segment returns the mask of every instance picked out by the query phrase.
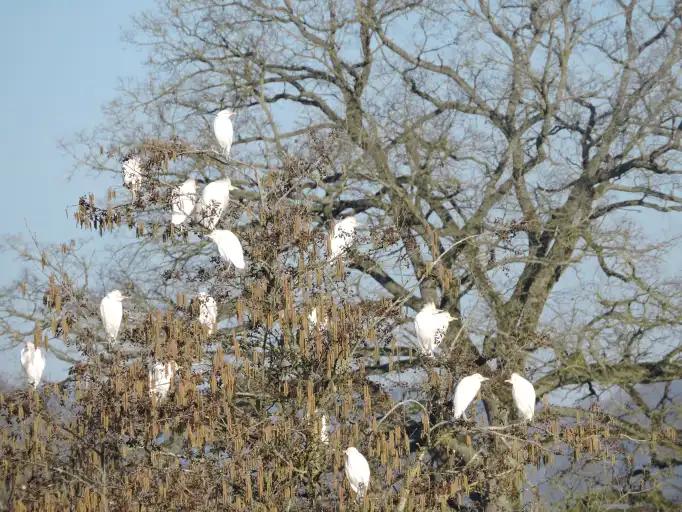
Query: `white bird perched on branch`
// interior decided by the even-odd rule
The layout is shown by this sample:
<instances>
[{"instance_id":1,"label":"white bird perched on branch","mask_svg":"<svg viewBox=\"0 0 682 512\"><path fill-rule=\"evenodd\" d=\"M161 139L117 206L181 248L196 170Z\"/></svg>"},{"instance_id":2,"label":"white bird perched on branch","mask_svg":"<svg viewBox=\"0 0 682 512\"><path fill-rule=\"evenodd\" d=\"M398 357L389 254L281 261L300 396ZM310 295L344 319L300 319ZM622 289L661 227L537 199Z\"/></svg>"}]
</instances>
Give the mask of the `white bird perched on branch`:
<instances>
[{"instance_id":1,"label":"white bird perched on branch","mask_svg":"<svg viewBox=\"0 0 682 512\"><path fill-rule=\"evenodd\" d=\"M214 229L220 220L229 201L230 191L236 189L231 183L229 178L214 181L206 185L202 191L201 196L197 202L195 208L195 214L198 218L199 223L210 230Z\"/></svg>"},{"instance_id":2,"label":"white bird perched on branch","mask_svg":"<svg viewBox=\"0 0 682 512\"><path fill-rule=\"evenodd\" d=\"M234 114L233 110L227 109L218 112L215 118L213 125L214 134L218 143L220 146L225 158L228 158L230 153L233 140L233 126L231 118Z\"/></svg>"},{"instance_id":3,"label":"white bird perched on branch","mask_svg":"<svg viewBox=\"0 0 682 512\"><path fill-rule=\"evenodd\" d=\"M335 223L334 226L330 242L330 249L329 260L333 260L344 252L349 247L352 245L355 239L355 232L358 225L358 220L353 216L349 216L340 221Z\"/></svg>"},{"instance_id":4,"label":"white bird perched on branch","mask_svg":"<svg viewBox=\"0 0 682 512\"><path fill-rule=\"evenodd\" d=\"M205 292L201 292L196 296L199 303L199 314L198 319L199 323L207 327L209 335L213 334L216 325L217 317L217 305L216 300Z\"/></svg>"},{"instance_id":5,"label":"white bird perched on branch","mask_svg":"<svg viewBox=\"0 0 682 512\"><path fill-rule=\"evenodd\" d=\"M449 312L437 309L433 302L428 302L415 317L414 324L419 347L424 355L433 356L443 339L450 323L455 317L451 316Z\"/></svg>"},{"instance_id":6,"label":"white bird perched on branch","mask_svg":"<svg viewBox=\"0 0 682 512\"><path fill-rule=\"evenodd\" d=\"M317 308L313 308L309 314L308 317L309 329L312 330L316 329L318 325L318 321ZM326 330L328 325L328 318L325 316L319 326L322 331Z\"/></svg>"},{"instance_id":7,"label":"white bird perched on branch","mask_svg":"<svg viewBox=\"0 0 682 512\"><path fill-rule=\"evenodd\" d=\"M473 401L476 397L481 387L481 383L490 379L483 377L480 373L476 373L463 378L462 378L456 386L453 401L453 407L454 419L456 420L462 417L467 420L465 413L466 409Z\"/></svg>"},{"instance_id":8,"label":"white bird perched on branch","mask_svg":"<svg viewBox=\"0 0 682 512\"><path fill-rule=\"evenodd\" d=\"M362 454L354 447L349 447L344 451L345 459L345 473L351 488L357 495L358 499L361 499L367 491L370 479L370 470L368 462Z\"/></svg>"},{"instance_id":9,"label":"white bird perched on branch","mask_svg":"<svg viewBox=\"0 0 682 512\"><path fill-rule=\"evenodd\" d=\"M218 248L219 254L224 261L234 264L237 269L245 269L245 263L243 251L240 241L230 230L215 230L210 233L207 236L214 241Z\"/></svg>"},{"instance_id":10,"label":"white bird perched on branch","mask_svg":"<svg viewBox=\"0 0 682 512\"><path fill-rule=\"evenodd\" d=\"M174 188L171 194L172 212L171 221L173 225L180 225L190 216L194 208L197 197L196 192L196 181L192 178L188 179L180 185Z\"/></svg>"},{"instance_id":11,"label":"white bird perched on branch","mask_svg":"<svg viewBox=\"0 0 682 512\"><path fill-rule=\"evenodd\" d=\"M174 361L171 361L165 364L160 362L156 362L149 371L149 388L150 396L159 400L166 397L170 389L171 384L178 366Z\"/></svg>"},{"instance_id":12,"label":"white bird perched on branch","mask_svg":"<svg viewBox=\"0 0 682 512\"><path fill-rule=\"evenodd\" d=\"M310 411L305 412L308 419L312 419L315 430L315 434L319 436L320 441L324 444L329 444L329 440L330 430L329 420L328 416L318 409L315 409L313 414L311 414Z\"/></svg>"},{"instance_id":13,"label":"white bird perched on branch","mask_svg":"<svg viewBox=\"0 0 682 512\"><path fill-rule=\"evenodd\" d=\"M320 440L323 444L328 445L329 443L330 429L329 420L326 414L322 414L319 420L319 429Z\"/></svg>"},{"instance_id":14,"label":"white bird perched on branch","mask_svg":"<svg viewBox=\"0 0 682 512\"><path fill-rule=\"evenodd\" d=\"M526 421L531 421L533 417L535 408L536 395L534 387L532 383L517 373L512 373L510 379L505 381L506 382L512 384L512 394L514 402L519 413Z\"/></svg>"},{"instance_id":15,"label":"white bird perched on branch","mask_svg":"<svg viewBox=\"0 0 682 512\"><path fill-rule=\"evenodd\" d=\"M46 363L45 357L40 347L35 347L34 343L28 341L22 349L20 359L21 359L21 363L26 374L29 382L35 388L37 388L40 382Z\"/></svg>"},{"instance_id":16,"label":"white bird perched on branch","mask_svg":"<svg viewBox=\"0 0 682 512\"><path fill-rule=\"evenodd\" d=\"M140 159L136 156L131 156L124 161L122 170L123 172L123 185L130 190L134 195L138 192L142 182L142 169Z\"/></svg>"},{"instance_id":17,"label":"white bird perched on branch","mask_svg":"<svg viewBox=\"0 0 682 512\"><path fill-rule=\"evenodd\" d=\"M125 297L123 295L119 290L113 290L106 295L101 301L100 308L100 313L107 336L112 341L116 340L119 330L122 318L122 302Z\"/></svg>"}]
</instances>

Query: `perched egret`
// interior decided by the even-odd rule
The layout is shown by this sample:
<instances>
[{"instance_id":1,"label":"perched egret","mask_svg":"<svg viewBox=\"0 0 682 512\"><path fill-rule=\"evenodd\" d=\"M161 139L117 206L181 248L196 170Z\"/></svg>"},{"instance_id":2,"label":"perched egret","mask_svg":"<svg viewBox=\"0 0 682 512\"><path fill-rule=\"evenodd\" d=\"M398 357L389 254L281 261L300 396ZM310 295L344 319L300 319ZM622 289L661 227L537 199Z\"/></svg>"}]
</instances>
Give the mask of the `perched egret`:
<instances>
[{"instance_id":1,"label":"perched egret","mask_svg":"<svg viewBox=\"0 0 682 512\"><path fill-rule=\"evenodd\" d=\"M417 336L418 343L422 353L428 356L433 356L436 350L439 346L448 328L449 324L454 318L449 312L437 309L433 302L428 302L415 317L414 323Z\"/></svg>"},{"instance_id":2,"label":"perched egret","mask_svg":"<svg viewBox=\"0 0 682 512\"><path fill-rule=\"evenodd\" d=\"M171 194L172 208L172 212L171 221L173 225L180 225L189 217L194 209L196 198L196 181L190 178L174 189Z\"/></svg>"},{"instance_id":3,"label":"perched egret","mask_svg":"<svg viewBox=\"0 0 682 512\"><path fill-rule=\"evenodd\" d=\"M462 378L456 386L453 401L453 405L454 419L458 419L463 416L466 421L465 411L467 408L476 397L481 387L481 383L489 379L478 373L476 373L463 378Z\"/></svg>"},{"instance_id":4,"label":"perched egret","mask_svg":"<svg viewBox=\"0 0 682 512\"><path fill-rule=\"evenodd\" d=\"M111 341L115 341L118 334L122 318L122 300L125 298L119 290L113 290L106 295L101 301L100 308L100 313L106 333Z\"/></svg>"},{"instance_id":5,"label":"perched egret","mask_svg":"<svg viewBox=\"0 0 682 512\"><path fill-rule=\"evenodd\" d=\"M328 444L329 442L330 429L328 416L316 408L312 415L309 410L306 413L306 417L314 423L315 434L319 436L320 441L324 444Z\"/></svg>"},{"instance_id":6,"label":"perched egret","mask_svg":"<svg viewBox=\"0 0 682 512\"><path fill-rule=\"evenodd\" d=\"M363 455L354 447L349 447L344 451L345 459L345 473L351 488L357 495L358 499L362 498L368 489L370 478L370 469L367 461Z\"/></svg>"},{"instance_id":7,"label":"perched egret","mask_svg":"<svg viewBox=\"0 0 682 512\"><path fill-rule=\"evenodd\" d=\"M35 347L34 343L28 341L23 348L20 357L23 368L30 384L37 388L41 379L46 363L45 357L40 347Z\"/></svg>"},{"instance_id":8,"label":"perched egret","mask_svg":"<svg viewBox=\"0 0 682 512\"><path fill-rule=\"evenodd\" d=\"M140 160L137 156L133 156L126 159L123 163L123 185L127 188L134 194L138 192L142 182L142 169Z\"/></svg>"},{"instance_id":9,"label":"perched egret","mask_svg":"<svg viewBox=\"0 0 682 512\"><path fill-rule=\"evenodd\" d=\"M319 423L319 427L320 441L324 444L329 445L329 440L330 431L329 420L328 418L324 413L320 418Z\"/></svg>"},{"instance_id":10,"label":"perched egret","mask_svg":"<svg viewBox=\"0 0 682 512\"><path fill-rule=\"evenodd\" d=\"M355 233L358 223L357 219L353 216L349 216L340 221L335 223L330 242L330 251L329 260L332 260L342 254L347 248L351 246L355 239Z\"/></svg>"},{"instance_id":11,"label":"perched egret","mask_svg":"<svg viewBox=\"0 0 682 512\"><path fill-rule=\"evenodd\" d=\"M517 373L512 373L510 379L505 381L506 382L512 384L512 393L513 399L519 413L525 420L530 421L532 420L534 414L536 395L534 387L532 383Z\"/></svg>"},{"instance_id":12,"label":"perched egret","mask_svg":"<svg viewBox=\"0 0 682 512\"><path fill-rule=\"evenodd\" d=\"M173 360L165 364L158 362L155 363L149 371L149 388L150 396L159 400L165 398L169 391L173 379L178 366Z\"/></svg>"},{"instance_id":13,"label":"perched egret","mask_svg":"<svg viewBox=\"0 0 682 512\"><path fill-rule=\"evenodd\" d=\"M199 302L199 315L198 317L199 323L207 327L209 335L214 333L217 319L217 305L216 300L205 292L201 292L197 295L197 299Z\"/></svg>"},{"instance_id":14,"label":"perched egret","mask_svg":"<svg viewBox=\"0 0 682 512\"><path fill-rule=\"evenodd\" d=\"M245 269L245 264L243 250L239 240L230 230L215 230L210 233L207 236L213 240L217 246L220 256L227 262L231 262L237 269Z\"/></svg>"},{"instance_id":15,"label":"perched egret","mask_svg":"<svg viewBox=\"0 0 682 512\"><path fill-rule=\"evenodd\" d=\"M308 316L309 326L310 330L314 330L317 327L318 323L317 308L313 308ZM328 323L328 319L325 315L325 317L322 321L319 326L321 330L326 330Z\"/></svg>"},{"instance_id":16,"label":"perched egret","mask_svg":"<svg viewBox=\"0 0 682 512\"><path fill-rule=\"evenodd\" d=\"M206 185L202 191L201 196L196 204L195 210L195 214L202 225L210 230L214 229L220 220L227 205L229 200L230 191L235 189L229 178L214 181Z\"/></svg>"},{"instance_id":17,"label":"perched egret","mask_svg":"<svg viewBox=\"0 0 682 512\"><path fill-rule=\"evenodd\" d=\"M228 159L233 140L233 126L231 118L234 114L234 112L228 109L226 109L219 112L214 119L213 127L215 136L225 157Z\"/></svg>"}]
</instances>

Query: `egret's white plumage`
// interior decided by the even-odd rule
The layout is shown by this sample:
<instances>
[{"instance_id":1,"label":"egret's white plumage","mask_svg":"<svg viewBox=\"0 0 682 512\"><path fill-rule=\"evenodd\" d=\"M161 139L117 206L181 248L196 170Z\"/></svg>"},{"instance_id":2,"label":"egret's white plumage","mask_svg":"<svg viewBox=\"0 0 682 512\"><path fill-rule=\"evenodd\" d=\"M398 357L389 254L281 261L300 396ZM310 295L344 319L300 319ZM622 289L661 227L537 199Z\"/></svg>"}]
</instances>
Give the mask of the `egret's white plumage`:
<instances>
[{"instance_id":1,"label":"egret's white plumage","mask_svg":"<svg viewBox=\"0 0 682 512\"><path fill-rule=\"evenodd\" d=\"M317 308L313 308L309 314L308 317L309 323L312 328L314 328L317 324Z\"/></svg>"},{"instance_id":2,"label":"egret's white plumage","mask_svg":"<svg viewBox=\"0 0 682 512\"><path fill-rule=\"evenodd\" d=\"M319 420L319 429L320 441L324 444L329 445L330 428L329 421L328 417L324 414L322 414Z\"/></svg>"},{"instance_id":3,"label":"egret's white plumage","mask_svg":"<svg viewBox=\"0 0 682 512\"><path fill-rule=\"evenodd\" d=\"M240 241L230 230L215 230L210 233L207 236L213 240L217 246L220 255L224 261L234 264L237 269L245 269L245 263L243 251Z\"/></svg>"},{"instance_id":4,"label":"egret's white plumage","mask_svg":"<svg viewBox=\"0 0 682 512\"><path fill-rule=\"evenodd\" d=\"M414 323L419 347L424 355L433 356L445 335L449 324L454 318L449 312L437 309L433 302L428 302L415 317Z\"/></svg>"},{"instance_id":5,"label":"egret's white plumage","mask_svg":"<svg viewBox=\"0 0 682 512\"><path fill-rule=\"evenodd\" d=\"M512 373L510 379L505 381L506 382L512 384L512 394L514 402L519 413L526 421L531 421L533 417L535 408L536 395L534 387L532 383L517 373Z\"/></svg>"},{"instance_id":6,"label":"egret's white plumage","mask_svg":"<svg viewBox=\"0 0 682 512\"><path fill-rule=\"evenodd\" d=\"M463 378L462 378L456 386L453 401L453 407L454 419L458 419L462 417L466 418L465 412L468 406L472 403L479 391L481 386L481 383L490 379L483 377L480 373L476 373Z\"/></svg>"},{"instance_id":7,"label":"egret's white plumage","mask_svg":"<svg viewBox=\"0 0 682 512\"><path fill-rule=\"evenodd\" d=\"M172 207L172 212L171 221L173 225L180 225L189 217L194 209L196 198L196 181L192 178L188 179L180 185L174 188L171 195Z\"/></svg>"},{"instance_id":8,"label":"egret's white plumage","mask_svg":"<svg viewBox=\"0 0 682 512\"><path fill-rule=\"evenodd\" d=\"M30 384L37 388L40 382L46 363L45 357L40 347L35 347L34 343L28 341L22 349L20 359L24 370Z\"/></svg>"},{"instance_id":9,"label":"egret's white plumage","mask_svg":"<svg viewBox=\"0 0 682 512\"><path fill-rule=\"evenodd\" d=\"M170 389L175 373L179 366L173 361L171 361L165 364L156 361L149 371L149 391L151 397L160 400L166 397Z\"/></svg>"},{"instance_id":10,"label":"egret's white plumage","mask_svg":"<svg viewBox=\"0 0 682 512\"><path fill-rule=\"evenodd\" d=\"M220 220L227 205L229 200L230 191L235 189L229 178L214 181L206 185L202 191L201 196L197 202L195 208L195 214L202 225L210 230L214 229Z\"/></svg>"},{"instance_id":11,"label":"egret's white plumage","mask_svg":"<svg viewBox=\"0 0 682 512\"><path fill-rule=\"evenodd\" d=\"M317 327L318 321L317 308L313 308L308 316L309 327L312 331ZM319 326L321 330L326 330L328 323L328 318L325 316Z\"/></svg>"},{"instance_id":12,"label":"egret's white plumage","mask_svg":"<svg viewBox=\"0 0 682 512\"><path fill-rule=\"evenodd\" d=\"M350 485L351 489L357 494L358 498L362 498L368 489L370 478L370 470L368 462L362 454L354 447L349 447L344 451L345 461L345 473Z\"/></svg>"},{"instance_id":13,"label":"egret's white plumage","mask_svg":"<svg viewBox=\"0 0 682 512\"><path fill-rule=\"evenodd\" d=\"M234 114L234 112L228 109L226 109L219 112L216 116L213 124L214 134L219 145L225 157L228 159L233 140L233 126L231 118Z\"/></svg>"},{"instance_id":14,"label":"egret's white plumage","mask_svg":"<svg viewBox=\"0 0 682 512\"><path fill-rule=\"evenodd\" d=\"M357 219L353 216L349 216L340 221L335 223L330 242L330 252L329 259L331 260L341 255L346 249L352 245L355 239L355 232L358 225Z\"/></svg>"},{"instance_id":15,"label":"egret's white plumage","mask_svg":"<svg viewBox=\"0 0 682 512\"><path fill-rule=\"evenodd\" d=\"M118 290L113 290L106 295L102 300L100 306L100 313L106 334L111 341L115 341L118 334L122 318L122 301L124 298L123 294Z\"/></svg>"},{"instance_id":16,"label":"egret's white plumage","mask_svg":"<svg viewBox=\"0 0 682 512\"><path fill-rule=\"evenodd\" d=\"M199 311L198 322L207 327L209 335L214 333L217 319L217 305L216 300L205 292L201 292L197 295L197 299L199 302Z\"/></svg>"},{"instance_id":17,"label":"egret's white plumage","mask_svg":"<svg viewBox=\"0 0 682 512\"><path fill-rule=\"evenodd\" d=\"M123 173L123 185L134 193L134 194L138 192L142 182L142 169L140 159L136 156L131 156L124 161L122 169Z\"/></svg>"}]
</instances>

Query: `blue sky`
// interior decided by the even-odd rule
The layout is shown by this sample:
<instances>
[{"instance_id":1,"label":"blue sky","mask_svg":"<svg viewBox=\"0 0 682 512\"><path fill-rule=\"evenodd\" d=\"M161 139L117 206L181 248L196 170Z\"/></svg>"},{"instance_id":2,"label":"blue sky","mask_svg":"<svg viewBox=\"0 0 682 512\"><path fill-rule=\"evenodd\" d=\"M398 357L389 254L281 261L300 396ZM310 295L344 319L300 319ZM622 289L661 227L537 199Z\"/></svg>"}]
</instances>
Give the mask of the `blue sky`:
<instances>
[{"instance_id":1,"label":"blue sky","mask_svg":"<svg viewBox=\"0 0 682 512\"><path fill-rule=\"evenodd\" d=\"M58 140L72 138L76 132L93 128L102 122L101 107L116 95L120 78L143 76L143 52L122 42L122 30L131 27L130 16L153 6L153 0L119 0L115 2L32 0L27 2L6 2L0 17L0 53L5 71L0 82L0 109L3 121L0 125L0 149L3 159L0 171L4 187L4 199L0 204L0 236L21 235L27 238L30 230L44 243L97 236L89 232L80 231L65 210L83 193L94 192L99 198L113 182L111 178L79 175L71 181L66 180L74 162L58 148ZM664 238L682 235L678 215L662 215L649 212L636 215L641 225L651 232ZM0 252L0 285L7 284L17 276L21 266L11 255ZM670 257L664 269L671 273L679 268L679 257ZM45 377L50 380L50 363ZM680 256L682 251L678 249L674 256Z\"/></svg>"},{"instance_id":2,"label":"blue sky","mask_svg":"<svg viewBox=\"0 0 682 512\"><path fill-rule=\"evenodd\" d=\"M4 188L3 200L0 204L0 236L21 235L28 239L30 229L42 243L93 237L92 233L80 231L71 218L66 216L65 208L76 203L79 196L91 191L100 197L111 183L100 177L79 175L70 181L66 180L73 165L72 158L58 149L58 141L72 138L77 131L95 128L102 120L101 107L115 96L120 78L142 76L144 54L122 41L123 30L131 27L130 19L132 15L152 6L152 0L118 0L114 2L94 2L90 0L32 0L27 2L4 2L0 19L0 58L5 71L0 82L0 152L3 156L0 174ZM15 347L0 363L4 380L20 382L19 347ZM22 266L12 255L0 252L0 285L6 285L17 276ZM66 368L49 353L44 379L51 382Z\"/></svg>"},{"instance_id":3,"label":"blue sky","mask_svg":"<svg viewBox=\"0 0 682 512\"><path fill-rule=\"evenodd\" d=\"M5 2L0 19L0 54L5 70L0 85L0 110L3 122L0 126L0 150L4 160L0 170L4 187L4 199L0 204L0 235L28 234L30 228L43 243L92 236L79 230L71 218L66 216L65 207L76 203L80 194L92 191L101 195L110 183L103 183L101 178L79 176L70 181L66 180L74 162L58 148L58 140L72 138L77 131L94 127L102 120L101 107L115 96L120 78L142 76L144 54L122 41L123 30L131 27L130 16L153 5L151 0L119 0L112 2L33 0L28 2ZM3 269L0 284L6 284L16 276L20 266L11 255L0 253L0 263Z\"/></svg>"},{"instance_id":4,"label":"blue sky","mask_svg":"<svg viewBox=\"0 0 682 512\"><path fill-rule=\"evenodd\" d=\"M101 107L116 95L120 78L143 76L142 51L123 43L121 35L125 28L131 28L130 16L153 6L153 0L121 0L114 2L32 0L28 2L7 2L0 17L0 55L6 71L0 83L0 109L3 121L0 125L0 150L4 160L0 168L4 189L4 201L0 202L0 236L19 234L27 237L30 229L44 243L91 237L93 233L80 231L64 209L75 203L81 194L93 191L99 198L113 182L111 178L79 175L71 181L66 180L74 161L58 148L58 140L71 138L79 130L95 128L102 120ZM654 228L656 233L679 234L678 215L639 214L641 222ZM0 252L0 285L9 283L17 274L21 266L11 255Z\"/></svg>"}]
</instances>

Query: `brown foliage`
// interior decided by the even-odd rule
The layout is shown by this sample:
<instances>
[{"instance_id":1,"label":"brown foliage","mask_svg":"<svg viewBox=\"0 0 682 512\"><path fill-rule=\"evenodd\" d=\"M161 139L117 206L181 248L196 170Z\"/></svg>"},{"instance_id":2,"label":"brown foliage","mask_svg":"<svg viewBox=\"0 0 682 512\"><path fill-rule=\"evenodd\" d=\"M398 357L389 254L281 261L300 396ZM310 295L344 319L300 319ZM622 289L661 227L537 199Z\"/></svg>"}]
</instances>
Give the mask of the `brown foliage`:
<instances>
[{"instance_id":1,"label":"brown foliage","mask_svg":"<svg viewBox=\"0 0 682 512\"><path fill-rule=\"evenodd\" d=\"M145 179L134 196L110 190L105 200L84 194L73 216L79 225L104 235L129 229L137 240L120 245L104 264L104 277L130 294L118 343L106 344L97 314L101 292L91 284L91 268L73 244L36 251L13 245L37 269L1 298L2 332L18 341L30 338L74 363L67 378L32 391L6 390L0 395L2 504L13 510L544 510L595 510L614 503L671 510L680 502L674 475L682 459L679 442L680 318L679 283L660 279L657 266L672 240L646 240L628 209L672 215L682 209L682 199L675 192L680 172L680 16L670 5L618 2L591 13L579 2L394 1L269 2L167 1L137 22L151 47L153 82L110 107L111 123L79 156L88 169L118 172L123 158L140 157ZM237 187L219 226L238 235L248 260L245 272L221 262L204 228L193 219L178 228L167 222L173 188L191 174L202 184L228 174ZM429 300L455 316L438 357L425 358L413 349L409 320ZM533 379L541 402L532 425L517 423L506 378L515 370ZM459 378L477 371L491 378L470 410L470 423L452 423L451 394ZM365 501L357 502L343 477L343 449L355 445L369 460L373 475ZM228 104L237 111L234 150L229 161L211 147L208 116ZM339 259L328 262L328 234L334 222L351 213L361 219L357 242ZM148 372L153 362L174 360L180 366L165 400L150 397ZM212 335L198 321L194 296L203 288L217 300L220 325ZM323 415L332 425L328 445L319 434ZM139 108L146 117L145 128L134 126L130 116Z\"/></svg>"}]
</instances>

